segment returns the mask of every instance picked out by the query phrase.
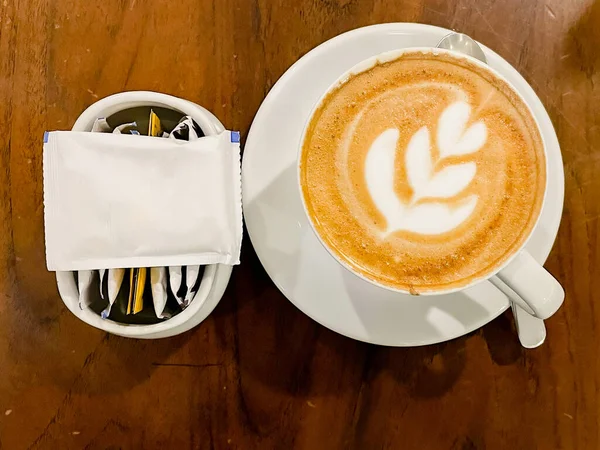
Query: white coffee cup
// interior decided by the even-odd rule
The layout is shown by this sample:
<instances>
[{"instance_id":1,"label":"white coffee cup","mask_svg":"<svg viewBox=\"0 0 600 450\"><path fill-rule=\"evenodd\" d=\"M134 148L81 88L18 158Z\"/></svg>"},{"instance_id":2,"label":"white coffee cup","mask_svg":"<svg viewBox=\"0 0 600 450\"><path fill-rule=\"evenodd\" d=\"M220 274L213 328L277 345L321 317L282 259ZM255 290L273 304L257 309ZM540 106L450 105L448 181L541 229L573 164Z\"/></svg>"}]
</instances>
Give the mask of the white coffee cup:
<instances>
[{"instance_id":1,"label":"white coffee cup","mask_svg":"<svg viewBox=\"0 0 600 450\"><path fill-rule=\"evenodd\" d=\"M564 291L556 279L538 263L525 249L527 243L537 227L540 219L540 214L537 219L536 223L523 243L500 267L471 281L468 285L458 288L425 292L419 295L442 295L463 290L485 280L490 280L493 284L498 278L518 294L519 298L510 299L518 302L527 312L541 319L546 319L555 313L564 302ZM437 48L423 47L418 47L390 51L371 57L357 64L343 74L327 89L316 103L305 126L299 148L298 165L298 184L302 192L300 169L301 154L309 123L312 117L327 95L336 87L350 77L365 71L380 63L395 60L403 54L409 52L423 52L437 54L447 54L458 59L464 59L504 81L522 101L527 107L539 130L539 124L526 102L510 82L497 72L478 60L460 53ZM310 214L303 195L301 195L304 210L310 224L319 240L325 248L338 262L352 273L370 283L392 291L408 294L411 292L384 285L366 277L354 269L333 251L320 235ZM548 156L546 152L546 143L543 141L545 154L546 172L548 174ZM545 202L548 186L548 180L546 176L543 202Z\"/></svg>"},{"instance_id":2,"label":"white coffee cup","mask_svg":"<svg viewBox=\"0 0 600 450\"><path fill-rule=\"evenodd\" d=\"M171 318L159 323L148 325L118 323L109 319L103 319L92 310L80 310L78 289L72 272L56 272L58 288L61 298L69 310L83 321L95 327L114 334L129 337L150 339L168 337L182 333L201 323L212 311L221 299L230 278L232 267L220 264L213 264L205 268L199 289L190 305L183 311ZM115 94L102 99L88 107L79 117L71 129L75 131L90 131L95 120L100 117L108 117L120 111L141 106L161 107L177 111L194 119L206 135L218 134L224 130L223 125L213 114L204 108L187 100L160 93L144 91L133 91Z\"/></svg>"}]
</instances>

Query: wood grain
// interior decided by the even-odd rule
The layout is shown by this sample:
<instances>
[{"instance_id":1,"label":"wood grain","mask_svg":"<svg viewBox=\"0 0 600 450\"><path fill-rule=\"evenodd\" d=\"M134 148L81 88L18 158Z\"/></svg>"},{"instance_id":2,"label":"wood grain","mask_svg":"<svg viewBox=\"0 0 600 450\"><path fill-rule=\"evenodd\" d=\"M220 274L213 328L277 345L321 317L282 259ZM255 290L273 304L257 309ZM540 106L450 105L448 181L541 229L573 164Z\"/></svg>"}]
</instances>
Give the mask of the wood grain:
<instances>
[{"instance_id":1,"label":"wood grain","mask_svg":"<svg viewBox=\"0 0 600 450\"><path fill-rule=\"evenodd\" d=\"M244 449L506 449L600 449L599 402L600 309L594 305L600 285L600 2L569 0L408 0L198 0L88 0L3 0L0 7L0 449L128 449L153 448ZM515 66L533 86L550 113L562 146L566 178L565 209L558 239L547 265L567 290L566 305L547 322L548 340L539 350L520 349L510 316L503 316L475 333L447 343L423 348L391 349L355 342L326 330L295 309L271 283L246 239L242 260L220 305L203 325L179 337L151 342L129 340L104 334L78 321L60 302L52 273L45 271L41 167L41 138L44 130L69 129L80 112L97 99L122 90L151 89L187 98L212 110L228 127L246 132L265 94L292 63L316 45L340 33L361 26L390 21L416 21L460 30L488 45Z\"/></svg>"}]
</instances>

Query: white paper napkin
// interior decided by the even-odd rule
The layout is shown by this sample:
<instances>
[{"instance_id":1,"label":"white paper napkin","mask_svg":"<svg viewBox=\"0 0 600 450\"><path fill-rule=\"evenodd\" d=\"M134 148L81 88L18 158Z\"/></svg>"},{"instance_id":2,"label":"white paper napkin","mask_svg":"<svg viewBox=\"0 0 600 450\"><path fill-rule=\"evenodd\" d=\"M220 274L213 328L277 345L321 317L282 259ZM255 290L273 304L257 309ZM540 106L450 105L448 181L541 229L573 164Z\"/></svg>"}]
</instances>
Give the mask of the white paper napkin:
<instances>
[{"instance_id":1,"label":"white paper napkin","mask_svg":"<svg viewBox=\"0 0 600 450\"><path fill-rule=\"evenodd\" d=\"M44 139L44 193L47 267L51 271L63 271L108 268L169 266L179 265L238 264L242 236L241 187L239 133L226 131L218 135L203 137L191 142L151 137L85 132L51 132Z\"/></svg>"}]
</instances>

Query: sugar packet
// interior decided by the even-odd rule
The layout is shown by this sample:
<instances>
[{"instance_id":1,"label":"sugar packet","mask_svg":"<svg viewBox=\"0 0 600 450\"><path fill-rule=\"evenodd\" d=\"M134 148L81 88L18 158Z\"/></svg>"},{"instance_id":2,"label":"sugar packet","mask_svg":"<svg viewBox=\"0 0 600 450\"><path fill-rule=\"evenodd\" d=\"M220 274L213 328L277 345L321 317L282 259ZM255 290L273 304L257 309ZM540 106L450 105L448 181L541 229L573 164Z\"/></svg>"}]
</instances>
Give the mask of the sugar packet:
<instances>
[{"instance_id":1,"label":"sugar packet","mask_svg":"<svg viewBox=\"0 0 600 450\"><path fill-rule=\"evenodd\" d=\"M198 139L204 135L204 134L198 124L189 116L184 116L174 128L168 138L177 139L190 141L194 141Z\"/></svg>"},{"instance_id":2,"label":"sugar packet","mask_svg":"<svg viewBox=\"0 0 600 450\"><path fill-rule=\"evenodd\" d=\"M169 286L173 295L177 301L180 306L184 304L184 296L181 296L180 293L181 288L183 279L182 278L182 266L169 266Z\"/></svg>"},{"instance_id":3,"label":"sugar packet","mask_svg":"<svg viewBox=\"0 0 600 450\"><path fill-rule=\"evenodd\" d=\"M167 271L166 267L152 267L150 270L151 286L154 310L157 317L162 319L170 317L170 314L166 313L165 310L168 296L167 289Z\"/></svg>"},{"instance_id":4,"label":"sugar packet","mask_svg":"<svg viewBox=\"0 0 600 450\"><path fill-rule=\"evenodd\" d=\"M194 141L101 133L71 132L52 132L47 135L44 147L44 195L47 263L49 270L90 270L100 268L176 266L182 265L238 264L242 237L239 133L226 131L218 135L202 137ZM186 211L186 220L180 220L180 211Z\"/></svg>"},{"instance_id":5,"label":"sugar packet","mask_svg":"<svg viewBox=\"0 0 600 450\"><path fill-rule=\"evenodd\" d=\"M184 300L184 304L187 306L193 299L199 287L198 281L200 270L200 265L191 265L187 266L186 275L186 294Z\"/></svg>"},{"instance_id":6,"label":"sugar packet","mask_svg":"<svg viewBox=\"0 0 600 450\"><path fill-rule=\"evenodd\" d=\"M108 318L110 314L122 284L125 274L126 269L120 268L114 269L108 269L106 277L107 277L107 287L108 305L101 313L101 317L104 319Z\"/></svg>"}]
</instances>

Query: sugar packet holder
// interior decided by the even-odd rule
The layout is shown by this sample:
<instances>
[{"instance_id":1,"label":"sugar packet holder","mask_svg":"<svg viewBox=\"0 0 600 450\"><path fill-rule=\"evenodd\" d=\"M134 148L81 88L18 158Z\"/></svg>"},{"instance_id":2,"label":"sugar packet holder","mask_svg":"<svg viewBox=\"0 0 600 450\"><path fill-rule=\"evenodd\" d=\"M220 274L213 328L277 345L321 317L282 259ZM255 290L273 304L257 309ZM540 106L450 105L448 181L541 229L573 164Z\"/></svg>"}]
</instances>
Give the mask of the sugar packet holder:
<instances>
[{"instance_id":1,"label":"sugar packet holder","mask_svg":"<svg viewBox=\"0 0 600 450\"><path fill-rule=\"evenodd\" d=\"M164 338L182 333L198 325L209 315L219 302L228 284L233 266L221 264L207 265L201 275L201 283L193 301L185 310L168 320L149 325L126 324L103 319L96 313L90 310L82 310L79 306L77 279L73 272L61 271L56 273L57 284L61 299L72 313L81 320L89 325L110 333L126 337L149 339ZM201 106L187 100L161 93L146 91L131 91L111 95L92 104L80 115L73 127L73 131L92 131L93 124L99 117L108 117L123 110L144 106L163 108L174 110L192 118L200 127L203 135L215 135L224 131L224 127L216 116Z\"/></svg>"}]
</instances>

